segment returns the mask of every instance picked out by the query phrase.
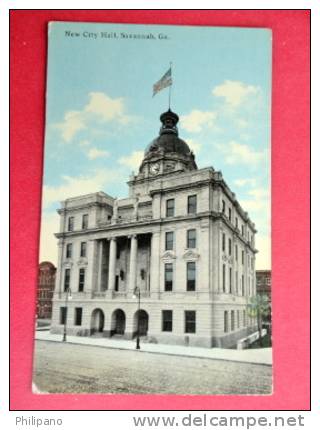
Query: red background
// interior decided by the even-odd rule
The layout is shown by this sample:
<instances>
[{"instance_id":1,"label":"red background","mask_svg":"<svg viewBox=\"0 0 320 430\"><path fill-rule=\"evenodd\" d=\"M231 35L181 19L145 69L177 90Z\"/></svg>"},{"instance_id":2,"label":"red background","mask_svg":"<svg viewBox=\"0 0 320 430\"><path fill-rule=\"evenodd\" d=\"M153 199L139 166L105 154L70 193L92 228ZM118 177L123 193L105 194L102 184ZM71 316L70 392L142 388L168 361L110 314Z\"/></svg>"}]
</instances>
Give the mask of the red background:
<instances>
[{"instance_id":1,"label":"red background","mask_svg":"<svg viewBox=\"0 0 320 430\"><path fill-rule=\"evenodd\" d=\"M297 410L310 409L310 398L309 277L309 60L310 11L238 10L185 11L177 10L161 11L41 10L37 11L11 11L11 323L11 409L29 410L40 409L54 410L73 409L133 409L242 410L286 409ZM31 391L35 302L38 266L39 227L40 223L45 111L45 97L47 26L48 20L187 25L266 27L273 30L272 146L272 279L274 346L274 394L270 396L182 396L148 395L34 395Z\"/></svg>"}]
</instances>

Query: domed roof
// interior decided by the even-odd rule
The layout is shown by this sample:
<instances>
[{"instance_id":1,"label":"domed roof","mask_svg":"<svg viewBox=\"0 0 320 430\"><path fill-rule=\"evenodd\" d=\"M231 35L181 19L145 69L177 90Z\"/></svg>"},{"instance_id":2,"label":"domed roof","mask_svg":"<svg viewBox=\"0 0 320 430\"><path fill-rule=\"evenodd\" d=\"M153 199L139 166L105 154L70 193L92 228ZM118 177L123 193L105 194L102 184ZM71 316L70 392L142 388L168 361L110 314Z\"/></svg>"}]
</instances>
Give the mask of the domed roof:
<instances>
[{"instance_id":1,"label":"domed roof","mask_svg":"<svg viewBox=\"0 0 320 430\"><path fill-rule=\"evenodd\" d=\"M178 115L173 112L169 109L168 111L163 113L160 117L162 124L160 131L159 136L152 141L147 147L145 151L145 156L153 152L157 151L161 151L166 153L173 152L184 155L190 155L191 151L187 143L183 140L178 137L178 130L176 126L179 120Z\"/></svg>"},{"instance_id":2,"label":"domed roof","mask_svg":"<svg viewBox=\"0 0 320 430\"><path fill-rule=\"evenodd\" d=\"M159 150L165 152L173 152L185 155L189 155L191 151L189 147L185 141L181 139L175 134L162 134L151 142L147 147L145 151L145 155L151 152Z\"/></svg>"}]
</instances>

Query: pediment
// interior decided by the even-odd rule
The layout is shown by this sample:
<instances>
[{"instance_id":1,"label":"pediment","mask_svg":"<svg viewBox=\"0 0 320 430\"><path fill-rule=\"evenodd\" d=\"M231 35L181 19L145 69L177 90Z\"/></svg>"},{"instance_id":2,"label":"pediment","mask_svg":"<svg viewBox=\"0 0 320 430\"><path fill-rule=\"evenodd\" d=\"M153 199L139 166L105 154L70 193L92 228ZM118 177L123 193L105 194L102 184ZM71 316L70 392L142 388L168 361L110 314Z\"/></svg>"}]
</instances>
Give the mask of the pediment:
<instances>
[{"instance_id":1,"label":"pediment","mask_svg":"<svg viewBox=\"0 0 320 430\"><path fill-rule=\"evenodd\" d=\"M176 257L174 252L172 251L165 251L162 256L161 258L164 259L175 259Z\"/></svg>"},{"instance_id":2,"label":"pediment","mask_svg":"<svg viewBox=\"0 0 320 430\"><path fill-rule=\"evenodd\" d=\"M199 259L200 255L199 253L193 250L190 249L188 250L183 254L183 258L186 259L196 260Z\"/></svg>"}]
</instances>

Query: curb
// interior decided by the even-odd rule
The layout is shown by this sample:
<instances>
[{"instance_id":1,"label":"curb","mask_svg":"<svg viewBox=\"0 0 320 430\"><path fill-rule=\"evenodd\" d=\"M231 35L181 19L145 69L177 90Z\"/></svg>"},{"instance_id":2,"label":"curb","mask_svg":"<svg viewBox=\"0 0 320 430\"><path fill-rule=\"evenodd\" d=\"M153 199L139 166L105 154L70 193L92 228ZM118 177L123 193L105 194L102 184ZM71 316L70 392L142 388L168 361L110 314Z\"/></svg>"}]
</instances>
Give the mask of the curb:
<instances>
[{"instance_id":1,"label":"curb","mask_svg":"<svg viewBox=\"0 0 320 430\"><path fill-rule=\"evenodd\" d=\"M182 354L166 352L161 352L141 350L136 350L135 348L131 349L121 347L117 347L105 345L100 345L88 344L71 341L72 342L66 342L66 344L72 344L76 345L103 348L108 349L128 351L135 351L139 353L157 354L188 358L194 358L214 360L221 361L226 361L236 363L265 366L272 367L272 362L271 364L267 363L263 363L237 360L225 358L213 357L207 357L194 355ZM57 343L62 343L61 341L49 339L39 339L35 338L36 341L50 342Z\"/></svg>"}]
</instances>

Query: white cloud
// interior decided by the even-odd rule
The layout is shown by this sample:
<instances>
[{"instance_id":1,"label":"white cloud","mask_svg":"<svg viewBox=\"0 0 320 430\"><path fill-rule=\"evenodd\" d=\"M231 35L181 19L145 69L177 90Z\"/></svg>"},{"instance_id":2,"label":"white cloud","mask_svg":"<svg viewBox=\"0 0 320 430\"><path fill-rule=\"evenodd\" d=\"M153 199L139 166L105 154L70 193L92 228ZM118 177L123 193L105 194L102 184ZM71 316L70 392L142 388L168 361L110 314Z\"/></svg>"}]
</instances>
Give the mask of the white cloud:
<instances>
[{"instance_id":1,"label":"white cloud","mask_svg":"<svg viewBox=\"0 0 320 430\"><path fill-rule=\"evenodd\" d=\"M104 150L100 150L97 148L94 147L90 149L89 150L86 155L91 160L97 159L98 158L109 157L110 155L110 153L108 151Z\"/></svg>"},{"instance_id":2,"label":"white cloud","mask_svg":"<svg viewBox=\"0 0 320 430\"><path fill-rule=\"evenodd\" d=\"M212 93L214 96L223 98L227 105L233 108L237 107L246 101L250 97L256 95L260 92L260 88L256 86L246 84L242 82L238 81L234 81L226 80L222 84L215 87L212 91Z\"/></svg>"},{"instance_id":3,"label":"white cloud","mask_svg":"<svg viewBox=\"0 0 320 430\"><path fill-rule=\"evenodd\" d=\"M230 141L229 143L225 144L218 144L214 145L225 155L225 162L230 165L243 164L255 167L262 161L267 157L264 151L256 151L248 145L239 143L234 141Z\"/></svg>"},{"instance_id":4,"label":"white cloud","mask_svg":"<svg viewBox=\"0 0 320 430\"><path fill-rule=\"evenodd\" d=\"M187 115L181 116L181 127L189 132L194 133L200 132L205 128L209 128L213 126L217 116L216 112L208 111L202 111L194 109Z\"/></svg>"},{"instance_id":5,"label":"white cloud","mask_svg":"<svg viewBox=\"0 0 320 430\"><path fill-rule=\"evenodd\" d=\"M259 232L256 236L256 242L255 246L258 251L259 251L256 255L256 270L271 269L271 237L266 235L259 235Z\"/></svg>"},{"instance_id":6,"label":"white cloud","mask_svg":"<svg viewBox=\"0 0 320 430\"><path fill-rule=\"evenodd\" d=\"M95 174L89 174L86 176L70 177L72 176L62 176L63 183L56 186L44 185L43 190L43 207L44 209L55 202L59 202L65 199L85 194L94 193L106 189L107 185L119 180L119 172L103 169L95 171Z\"/></svg>"},{"instance_id":7,"label":"white cloud","mask_svg":"<svg viewBox=\"0 0 320 430\"><path fill-rule=\"evenodd\" d=\"M81 112L77 111L69 111L65 113L63 122L55 125L61 130L61 135L64 141L69 143L78 132L87 128L87 126L85 123L84 118Z\"/></svg>"},{"instance_id":8,"label":"white cloud","mask_svg":"<svg viewBox=\"0 0 320 430\"><path fill-rule=\"evenodd\" d=\"M40 245L40 251L39 255L40 261L48 261L52 262L57 267L57 238L53 235L59 231L59 216L57 212L50 212L46 213L45 210L42 214L41 224Z\"/></svg>"},{"instance_id":9,"label":"white cloud","mask_svg":"<svg viewBox=\"0 0 320 430\"><path fill-rule=\"evenodd\" d=\"M202 146L202 144L197 141L193 140L195 139L188 139L190 138L186 139L186 142L192 151L196 154L199 152Z\"/></svg>"},{"instance_id":10,"label":"white cloud","mask_svg":"<svg viewBox=\"0 0 320 430\"><path fill-rule=\"evenodd\" d=\"M84 112L94 114L102 120L106 122L113 121L117 121L122 124L126 124L130 121L130 117L125 114L125 104L123 98L117 98L113 99L106 94L101 92L90 92L89 95L90 99L88 104L84 108Z\"/></svg>"},{"instance_id":11,"label":"white cloud","mask_svg":"<svg viewBox=\"0 0 320 430\"><path fill-rule=\"evenodd\" d=\"M82 109L67 111L62 122L55 124L56 128L60 129L62 138L65 142L70 143L76 135L79 132L88 128L92 120L100 121L104 123L111 122L115 124L126 125L132 121L135 118L125 113L125 102L123 98L110 98L107 94L100 92L91 92L89 95L89 101ZM88 141L83 140L81 144L88 144Z\"/></svg>"},{"instance_id":12,"label":"white cloud","mask_svg":"<svg viewBox=\"0 0 320 430\"><path fill-rule=\"evenodd\" d=\"M256 184L256 179L252 178L245 178L241 179L237 179L233 181L235 185L239 187L243 187L248 185L251 186L255 186Z\"/></svg>"},{"instance_id":13,"label":"white cloud","mask_svg":"<svg viewBox=\"0 0 320 430\"><path fill-rule=\"evenodd\" d=\"M119 164L126 166L134 170L137 170L139 167L142 161L144 156L144 152L142 151L134 151L128 156L121 157L118 161Z\"/></svg>"},{"instance_id":14,"label":"white cloud","mask_svg":"<svg viewBox=\"0 0 320 430\"><path fill-rule=\"evenodd\" d=\"M241 199L240 203L243 208L250 213L254 213L256 221L262 216L264 221L270 218L271 205L270 190L266 188L258 187L247 190L247 198Z\"/></svg>"}]
</instances>

